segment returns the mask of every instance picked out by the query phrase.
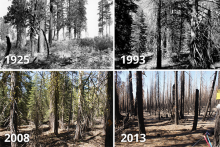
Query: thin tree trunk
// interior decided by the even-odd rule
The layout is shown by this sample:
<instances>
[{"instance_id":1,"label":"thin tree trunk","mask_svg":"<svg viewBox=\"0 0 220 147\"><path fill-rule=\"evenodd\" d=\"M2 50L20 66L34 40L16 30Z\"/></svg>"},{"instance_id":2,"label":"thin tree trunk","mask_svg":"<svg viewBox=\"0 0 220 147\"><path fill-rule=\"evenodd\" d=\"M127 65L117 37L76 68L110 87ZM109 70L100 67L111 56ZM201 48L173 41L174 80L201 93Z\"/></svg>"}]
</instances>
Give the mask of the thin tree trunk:
<instances>
[{"instance_id":1,"label":"thin tree trunk","mask_svg":"<svg viewBox=\"0 0 220 147\"><path fill-rule=\"evenodd\" d=\"M50 48L52 44L52 40L53 26L53 16L54 18L53 13L53 0L50 0L50 19L49 30L49 34L48 39L49 37L49 42Z\"/></svg>"},{"instance_id":2,"label":"thin tree trunk","mask_svg":"<svg viewBox=\"0 0 220 147\"><path fill-rule=\"evenodd\" d=\"M215 75L214 76L212 88L209 96L208 103L207 104L205 113L203 118L202 121L206 121L205 120L209 106L209 104L210 104L213 93L215 85L215 83L217 75L217 71L215 71Z\"/></svg>"},{"instance_id":3,"label":"thin tree trunk","mask_svg":"<svg viewBox=\"0 0 220 147\"><path fill-rule=\"evenodd\" d=\"M133 96L132 83L132 73L133 72L129 71L129 90L130 94L129 92L130 96L130 101L131 113L133 116L134 112L134 103Z\"/></svg>"},{"instance_id":4,"label":"thin tree trunk","mask_svg":"<svg viewBox=\"0 0 220 147\"><path fill-rule=\"evenodd\" d=\"M178 125L178 71L175 71L175 124Z\"/></svg>"},{"instance_id":5,"label":"thin tree trunk","mask_svg":"<svg viewBox=\"0 0 220 147\"><path fill-rule=\"evenodd\" d=\"M195 98L196 96L195 101L195 106L194 119L192 131L195 130L196 130L197 126L198 116L198 103L199 95L199 91L197 88L196 91Z\"/></svg>"}]
</instances>

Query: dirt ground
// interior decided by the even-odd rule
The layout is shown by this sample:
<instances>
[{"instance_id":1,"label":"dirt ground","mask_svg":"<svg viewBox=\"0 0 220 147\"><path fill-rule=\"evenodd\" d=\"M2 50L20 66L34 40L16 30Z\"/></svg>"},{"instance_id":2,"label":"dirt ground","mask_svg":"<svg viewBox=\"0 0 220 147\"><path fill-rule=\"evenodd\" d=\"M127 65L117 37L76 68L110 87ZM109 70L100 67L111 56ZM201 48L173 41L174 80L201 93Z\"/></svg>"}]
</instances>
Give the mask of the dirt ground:
<instances>
[{"instance_id":1,"label":"dirt ground","mask_svg":"<svg viewBox=\"0 0 220 147\"><path fill-rule=\"evenodd\" d=\"M208 146L203 138L203 134L208 131L210 135L209 136L210 141L213 142L214 122L214 115L203 122L202 120L202 116L199 116L198 123L196 131L191 132L194 117L192 113L188 115L185 112L185 119L179 121L179 125L174 125L169 118L161 118L160 122L157 115L152 114L151 117L148 112L144 112L146 136L146 142L142 143L134 141L130 143L129 142L125 143L121 142L122 138L121 134L138 134L138 122L137 118L131 119L129 121L125 128L120 131L116 128L115 141L115 145L120 147L125 146L135 146L158 147L171 147L192 146L198 141L202 138L203 139L194 147L203 146L203 147ZM75 125L71 125L69 132L65 129L66 130L59 129L59 135L55 136L49 129L49 125L41 125L41 134L38 139L39 144L42 147L52 147L56 146L63 147L73 147L78 146L91 147L104 146L104 142L105 138L103 129L103 125L100 120L96 122L93 129L83 133L83 138L78 141L74 141L75 129ZM18 146L27 147L33 146L34 138L33 125L28 125L19 127L19 132L22 134L30 134L30 142L25 144L22 143ZM6 140L5 134L9 133L6 128L0 128L0 146L6 147L10 147L10 143L4 143L5 138ZM165 113L161 116L165 117ZM141 139L139 137L139 142Z\"/></svg>"},{"instance_id":2,"label":"dirt ground","mask_svg":"<svg viewBox=\"0 0 220 147\"><path fill-rule=\"evenodd\" d=\"M208 131L209 135L209 139L213 145L214 128L215 124L214 117L216 116L209 117L206 121L202 122L202 116L199 116L198 120L197 129L196 131L191 131L193 125L194 115L185 113L185 118L181 120L179 120L179 125L175 125L174 122L171 122L170 118L171 117L158 119L158 115L155 116L154 113L150 116L148 112L144 112L144 116L145 120L144 121L146 133L146 141L144 142L140 142L141 138L139 136L139 140L137 143L135 139L134 138L133 142L127 142L125 143L120 141L124 138L120 135L123 134L133 134L134 137L134 135L139 133L138 130L138 122L137 117L136 117L128 122L126 127L120 131L117 131L117 127L116 125L115 143L116 147L129 146L135 147L133 146L155 147L188 147L193 146L198 140L199 142L194 146L196 147L200 146L204 147L208 146L204 138L203 139L204 134ZM161 115L164 117L167 115L163 114Z\"/></svg>"}]
</instances>

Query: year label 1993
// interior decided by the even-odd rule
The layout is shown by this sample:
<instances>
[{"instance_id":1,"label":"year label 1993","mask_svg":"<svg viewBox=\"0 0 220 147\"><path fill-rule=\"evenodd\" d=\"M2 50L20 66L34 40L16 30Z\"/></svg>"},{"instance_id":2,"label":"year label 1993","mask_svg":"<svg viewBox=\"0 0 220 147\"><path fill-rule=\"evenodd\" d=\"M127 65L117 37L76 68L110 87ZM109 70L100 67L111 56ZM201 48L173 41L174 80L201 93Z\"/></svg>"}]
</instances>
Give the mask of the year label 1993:
<instances>
[{"instance_id":1,"label":"year label 1993","mask_svg":"<svg viewBox=\"0 0 220 147\"><path fill-rule=\"evenodd\" d=\"M123 56L121 57L123 60L123 64L139 64L137 63L141 64L145 64L145 57L144 56L140 56L140 59L139 56Z\"/></svg>"},{"instance_id":2,"label":"year label 1993","mask_svg":"<svg viewBox=\"0 0 220 147\"><path fill-rule=\"evenodd\" d=\"M6 137L7 135L7 139L3 142L29 142L29 134L23 134L25 135L21 134L16 134L18 135L14 134L9 135L11 134L5 134ZM10 138L11 136L11 140Z\"/></svg>"},{"instance_id":3,"label":"year label 1993","mask_svg":"<svg viewBox=\"0 0 220 147\"><path fill-rule=\"evenodd\" d=\"M133 140L135 136L136 142L138 142L138 138L139 134L135 134L134 137L133 136L132 134L121 134L121 136L124 136L122 140L120 141L123 142L133 142ZM144 134L140 134L141 138L140 142L145 142L146 141L145 137L147 136Z\"/></svg>"},{"instance_id":4,"label":"year label 1993","mask_svg":"<svg viewBox=\"0 0 220 147\"><path fill-rule=\"evenodd\" d=\"M11 64L17 64L15 63L20 64L27 64L31 61L29 61L29 57L27 56L8 56L4 57L8 60L6 60L7 62L5 63L9 64L11 60Z\"/></svg>"}]
</instances>

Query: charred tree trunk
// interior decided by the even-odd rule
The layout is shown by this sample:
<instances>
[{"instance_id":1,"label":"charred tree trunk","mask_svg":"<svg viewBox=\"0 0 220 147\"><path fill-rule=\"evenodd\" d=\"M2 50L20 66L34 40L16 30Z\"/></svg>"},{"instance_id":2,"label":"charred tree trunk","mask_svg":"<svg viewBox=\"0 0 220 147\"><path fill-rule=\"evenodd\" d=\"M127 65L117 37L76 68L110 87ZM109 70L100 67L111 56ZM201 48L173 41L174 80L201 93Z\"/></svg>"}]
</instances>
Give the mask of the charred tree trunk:
<instances>
[{"instance_id":1,"label":"charred tree trunk","mask_svg":"<svg viewBox=\"0 0 220 147\"><path fill-rule=\"evenodd\" d=\"M207 104L205 113L203 118L202 121L206 121L205 120L209 106L209 105L211 102L211 100L213 93L215 85L215 83L217 75L217 71L215 71L215 75L214 76L212 88L209 96L208 103Z\"/></svg>"},{"instance_id":2,"label":"charred tree trunk","mask_svg":"<svg viewBox=\"0 0 220 147\"><path fill-rule=\"evenodd\" d=\"M200 90L196 89L196 93L195 98L196 96L195 101L195 106L194 119L192 131L195 130L196 130L197 126L198 116L198 103L199 95L199 91Z\"/></svg>"},{"instance_id":3,"label":"charred tree trunk","mask_svg":"<svg viewBox=\"0 0 220 147\"><path fill-rule=\"evenodd\" d=\"M113 73L111 70L109 73L108 71L107 84L107 111L108 109L107 114L106 131L105 142L105 146L108 147L113 147Z\"/></svg>"},{"instance_id":4,"label":"charred tree trunk","mask_svg":"<svg viewBox=\"0 0 220 147\"><path fill-rule=\"evenodd\" d=\"M136 89L137 87L136 92L136 96L138 108L137 107L138 113L138 122L139 130L139 134L146 134L145 128L144 125L143 110L143 100L142 85L142 73L141 71L137 71L136 76L137 84L135 85L137 85Z\"/></svg>"},{"instance_id":5,"label":"charred tree trunk","mask_svg":"<svg viewBox=\"0 0 220 147\"><path fill-rule=\"evenodd\" d=\"M131 114L134 114L134 103L133 96L132 83L132 73L133 72L129 71L129 90L130 94L129 92L130 98L130 104L131 110Z\"/></svg>"},{"instance_id":6,"label":"charred tree trunk","mask_svg":"<svg viewBox=\"0 0 220 147\"><path fill-rule=\"evenodd\" d=\"M175 124L178 125L178 71L175 71Z\"/></svg>"},{"instance_id":7,"label":"charred tree trunk","mask_svg":"<svg viewBox=\"0 0 220 147\"><path fill-rule=\"evenodd\" d=\"M184 94L185 80L185 75L183 70L181 73L181 104L180 115L181 119L184 119Z\"/></svg>"}]
</instances>

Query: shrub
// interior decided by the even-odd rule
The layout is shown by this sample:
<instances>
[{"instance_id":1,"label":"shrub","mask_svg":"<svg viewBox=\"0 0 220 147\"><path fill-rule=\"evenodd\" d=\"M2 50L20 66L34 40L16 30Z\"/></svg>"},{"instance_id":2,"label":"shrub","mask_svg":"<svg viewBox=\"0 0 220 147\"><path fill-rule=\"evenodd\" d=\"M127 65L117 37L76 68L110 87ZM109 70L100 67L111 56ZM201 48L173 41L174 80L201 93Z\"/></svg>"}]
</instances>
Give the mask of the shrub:
<instances>
[{"instance_id":1,"label":"shrub","mask_svg":"<svg viewBox=\"0 0 220 147\"><path fill-rule=\"evenodd\" d=\"M113 49L113 42L112 38L108 37L95 37L94 40L95 44L95 48L101 51L108 49L108 48Z\"/></svg>"},{"instance_id":2,"label":"shrub","mask_svg":"<svg viewBox=\"0 0 220 147\"><path fill-rule=\"evenodd\" d=\"M81 38L83 39L79 39L78 42L79 46L82 47L94 47L94 40L91 38Z\"/></svg>"}]
</instances>

